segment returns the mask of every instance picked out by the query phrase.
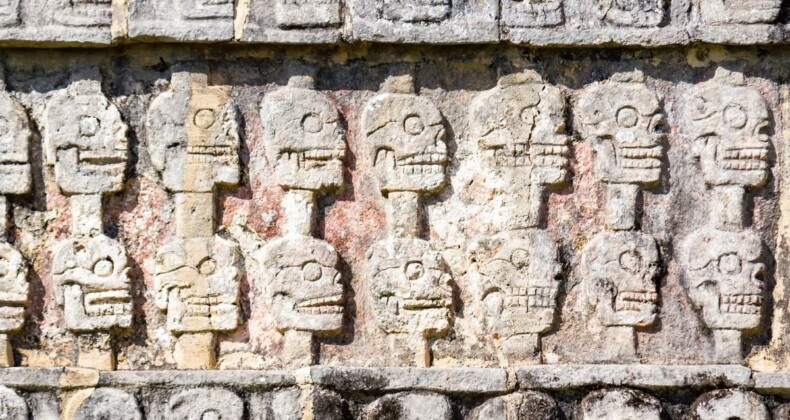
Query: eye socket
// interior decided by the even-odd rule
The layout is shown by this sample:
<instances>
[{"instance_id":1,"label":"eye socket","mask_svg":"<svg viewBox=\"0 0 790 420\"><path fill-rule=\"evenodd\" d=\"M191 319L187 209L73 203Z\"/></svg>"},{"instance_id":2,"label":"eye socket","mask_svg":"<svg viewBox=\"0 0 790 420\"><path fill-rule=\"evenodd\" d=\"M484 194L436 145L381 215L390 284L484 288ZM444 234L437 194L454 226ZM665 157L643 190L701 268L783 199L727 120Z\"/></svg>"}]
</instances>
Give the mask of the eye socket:
<instances>
[{"instance_id":1,"label":"eye socket","mask_svg":"<svg viewBox=\"0 0 790 420\"><path fill-rule=\"evenodd\" d=\"M216 270L217 265L215 260L209 257L202 259L198 266L198 272L203 275L209 275L213 274Z\"/></svg>"},{"instance_id":2,"label":"eye socket","mask_svg":"<svg viewBox=\"0 0 790 420\"><path fill-rule=\"evenodd\" d=\"M666 118L664 114L660 113L653 116L650 121L649 125L648 130L653 133L662 133L667 131L666 122Z\"/></svg>"},{"instance_id":3,"label":"eye socket","mask_svg":"<svg viewBox=\"0 0 790 420\"><path fill-rule=\"evenodd\" d=\"M631 274L636 274L641 270L642 266L642 257L639 252L633 250L629 250L622 253L619 258L619 263L621 268L625 271Z\"/></svg>"},{"instance_id":4,"label":"eye socket","mask_svg":"<svg viewBox=\"0 0 790 420\"><path fill-rule=\"evenodd\" d=\"M96 117L90 116L81 116L79 123L79 132L81 137L93 137L98 133L100 125L100 121Z\"/></svg>"},{"instance_id":5,"label":"eye socket","mask_svg":"<svg viewBox=\"0 0 790 420\"><path fill-rule=\"evenodd\" d=\"M731 127L738 129L743 127L747 124L748 116L745 110L738 104L730 104L723 110L723 119L726 124Z\"/></svg>"},{"instance_id":6,"label":"eye socket","mask_svg":"<svg viewBox=\"0 0 790 420\"><path fill-rule=\"evenodd\" d=\"M629 128L636 126L639 120L639 115L636 109L630 106L624 106L617 111L616 118L617 123L620 127Z\"/></svg>"},{"instance_id":7,"label":"eye socket","mask_svg":"<svg viewBox=\"0 0 790 420\"><path fill-rule=\"evenodd\" d=\"M317 263L313 261L305 263L302 267L302 274L305 281L313 282L319 280L322 276L322 270L321 266Z\"/></svg>"},{"instance_id":8,"label":"eye socket","mask_svg":"<svg viewBox=\"0 0 790 420\"><path fill-rule=\"evenodd\" d=\"M528 266L530 261L529 254L527 250L523 249L515 249L511 254L510 259L513 264L518 268L523 268Z\"/></svg>"},{"instance_id":9,"label":"eye socket","mask_svg":"<svg viewBox=\"0 0 790 420\"><path fill-rule=\"evenodd\" d=\"M727 253L719 257L717 267L720 273L729 275L741 273L742 269L742 261L740 257L735 253Z\"/></svg>"},{"instance_id":10,"label":"eye socket","mask_svg":"<svg viewBox=\"0 0 790 420\"><path fill-rule=\"evenodd\" d=\"M408 262L405 267L405 274L408 280L417 280L423 277L424 273L424 265L420 262Z\"/></svg>"},{"instance_id":11,"label":"eye socket","mask_svg":"<svg viewBox=\"0 0 790 420\"><path fill-rule=\"evenodd\" d=\"M418 115L409 115L404 119L403 126L405 132L411 135L416 135L420 134L425 130L425 126L421 119Z\"/></svg>"},{"instance_id":12,"label":"eye socket","mask_svg":"<svg viewBox=\"0 0 790 420\"><path fill-rule=\"evenodd\" d=\"M113 272L114 268L114 264L110 258L105 258L98 261L94 264L93 269L94 274L100 277L106 277L110 276Z\"/></svg>"},{"instance_id":13,"label":"eye socket","mask_svg":"<svg viewBox=\"0 0 790 420\"><path fill-rule=\"evenodd\" d=\"M206 108L197 111L194 116L193 121L196 126L203 129L206 129L212 126L216 120L216 114L214 110Z\"/></svg>"},{"instance_id":14,"label":"eye socket","mask_svg":"<svg viewBox=\"0 0 790 420\"><path fill-rule=\"evenodd\" d=\"M320 132L323 128L323 123L321 120L320 116L315 113L309 113L304 116L302 120L301 124L304 130L309 133L316 133Z\"/></svg>"}]
</instances>

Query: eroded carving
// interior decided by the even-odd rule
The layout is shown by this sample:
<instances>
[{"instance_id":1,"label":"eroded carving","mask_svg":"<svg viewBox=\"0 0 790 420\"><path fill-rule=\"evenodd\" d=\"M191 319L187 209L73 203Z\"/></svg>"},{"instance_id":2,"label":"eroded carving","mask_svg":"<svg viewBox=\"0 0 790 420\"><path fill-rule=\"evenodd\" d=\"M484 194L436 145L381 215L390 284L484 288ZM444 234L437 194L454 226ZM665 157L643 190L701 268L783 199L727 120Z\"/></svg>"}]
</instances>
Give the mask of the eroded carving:
<instances>
[{"instance_id":1,"label":"eroded carving","mask_svg":"<svg viewBox=\"0 0 790 420\"><path fill-rule=\"evenodd\" d=\"M278 26L283 29L298 28L310 28L333 27L338 26L342 23L341 14L342 4L340 0L278 0L275 4L275 15Z\"/></svg>"},{"instance_id":2,"label":"eroded carving","mask_svg":"<svg viewBox=\"0 0 790 420\"><path fill-rule=\"evenodd\" d=\"M632 359L636 357L635 328L644 328L653 324L657 316L659 298L656 281L660 259L656 240L650 235L637 230L637 207L641 189L659 185L663 164L664 118L658 98L645 85L641 72L615 74L611 80L587 88L580 101L579 108L582 135L593 148L593 172L597 179L605 183L607 200L604 212L606 231L596 234L583 249L580 268L587 298L607 336L607 347L598 354L604 360Z\"/></svg>"},{"instance_id":3,"label":"eroded carving","mask_svg":"<svg viewBox=\"0 0 790 420\"><path fill-rule=\"evenodd\" d=\"M220 388L198 388L180 392L171 398L167 415L167 420L203 420L207 419L228 420L242 420L244 415L244 404L241 398L231 391Z\"/></svg>"},{"instance_id":4,"label":"eroded carving","mask_svg":"<svg viewBox=\"0 0 790 420\"><path fill-rule=\"evenodd\" d=\"M71 0L62 2L61 3L63 7L58 9L53 15L55 21L66 26L87 27L103 27L111 25L112 19L111 0Z\"/></svg>"},{"instance_id":5,"label":"eroded carving","mask_svg":"<svg viewBox=\"0 0 790 420\"><path fill-rule=\"evenodd\" d=\"M453 418L453 413L452 408L447 397L438 394L418 392L406 392L387 395L376 400L365 408L362 419L367 420L382 420L396 418L399 420L449 420Z\"/></svg>"},{"instance_id":6,"label":"eroded carving","mask_svg":"<svg viewBox=\"0 0 790 420\"><path fill-rule=\"evenodd\" d=\"M557 26L564 23L563 0L502 0L502 19L505 25L512 28L529 27L548 27Z\"/></svg>"},{"instance_id":7,"label":"eroded carving","mask_svg":"<svg viewBox=\"0 0 790 420\"><path fill-rule=\"evenodd\" d=\"M660 420L662 409L659 401L653 397L640 391L625 389L608 390L604 389L595 391L586 396L581 403L581 419L586 420L606 420L615 418L625 420Z\"/></svg>"},{"instance_id":8,"label":"eroded carving","mask_svg":"<svg viewBox=\"0 0 790 420\"><path fill-rule=\"evenodd\" d=\"M643 27L655 27L662 23L664 19L667 1L665 0L598 0L598 12L605 22L618 26Z\"/></svg>"},{"instance_id":9,"label":"eroded carving","mask_svg":"<svg viewBox=\"0 0 790 420\"><path fill-rule=\"evenodd\" d=\"M379 17L382 19L393 21L400 21L410 23L426 23L439 22L447 19L450 15L452 7L452 0L377 0Z\"/></svg>"},{"instance_id":10,"label":"eroded carving","mask_svg":"<svg viewBox=\"0 0 790 420\"><path fill-rule=\"evenodd\" d=\"M124 184L124 173L128 157L127 125L122 121L119 111L102 93L98 70L94 68L75 75L71 85L53 95L46 107L45 151L47 163L54 166L56 181L61 191L69 196L72 224L72 237L58 242L53 249L53 277L56 287L55 303L64 307L66 328L79 335L80 352L78 365L113 370L115 363L110 344L101 349L90 346L96 340L109 343L110 332L131 327L131 283L128 276L127 257L124 247L115 240L104 235L102 194L120 191Z\"/></svg>"},{"instance_id":11,"label":"eroded carving","mask_svg":"<svg viewBox=\"0 0 790 420\"><path fill-rule=\"evenodd\" d=\"M781 8L781 0L744 0L735 2L722 0L700 0L700 11L705 23L714 25L727 24L740 24L773 23L777 18Z\"/></svg>"},{"instance_id":12,"label":"eroded carving","mask_svg":"<svg viewBox=\"0 0 790 420\"><path fill-rule=\"evenodd\" d=\"M152 103L145 123L149 131L149 150L154 167L159 171L166 188L175 194L175 236L157 250L154 278L158 307L167 313L168 328L178 339L174 355L180 367L193 368L212 368L216 363L214 334L218 331L232 331L238 326L240 282L242 274L241 254L237 243L215 234L215 188L235 186L239 181L239 133L237 110L230 99L228 87L209 86L207 76L200 73L174 72L171 83L171 90L160 95Z\"/></svg>"},{"instance_id":13,"label":"eroded carving","mask_svg":"<svg viewBox=\"0 0 790 420\"><path fill-rule=\"evenodd\" d=\"M234 14L233 1L227 0L176 0L177 8L185 19L200 19L233 18Z\"/></svg>"},{"instance_id":14,"label":"eroded carving","mask_svg":"<svg viewBox=\"0 0 790 420\"><path fill-rule=\"evenodd\" d=\"M686 98L686 119L694 157L699 160L704 181L711 191L712 214L704 226L691 233L680 245L680 255L684 265L683 283L694 306L701 311L702 319L713 332L717 362L738 363L742 358L741 337L743 332L757 332L760 327L765 292L764 288L765 260L762 241L757 233L747 228L751 216L746 214L745 190L763 187L769 176L771 125L768 107L756 88L746 87L743 75L719 68L713 80L694 86Z\"/></svg>"},{"instance_id":15,"label":"eroded carving","mask_svg":"<svg viewBox=\"0 0 790 420\"><path fill-rule=\"evenodd\" d=\"M373 245L368 254L368 263L374 309L379 327L388 334L394 353L413 352L419 346L413 359L420 365L430 365L430 339L443 336L449 332L453 317L452 280L440 254L434 250L429 242L420 238L422 231L422 194L439 192L446 184L447 148L443 117L437 107L428 100L414 94L413 79L409 76L392 76L384 84L382 93L370 100L366 106L362 118L362 128L370 145L380 191L387 197L389 209L388 220L389 237Z\"/></svg>"},{"instance_id":16,"label":"eroded carving","mask_svg":"<svg viewBox=\"0 0 790 420\"><path fill-rule=\"evenodd\" d=\"M20 0L6 0L0 3L0 26L7 27L18 25L20 23L19 14L19 10Z\"/></svg>"},{"instance_id":17,"label":"eroded carving","mask_svg":"<svg viewBox=\"0 0 790 420\"><path fill-rule=\"evenodd\" d=\"M29 418L27 402L13 390L4 386L0 386L0 416L5 419L12 420L26 420Z\"/></svg>"},{"instance_id":18,"label":"eroded carving","mask_svg":"<svg viewBox=\"0 0 790 420\"><path fill-rule=\"evenodd\" d=\"M90 396L79 407L74 415L74 420L100 420L109 418L121 420L142 420L142 415L135 397L124 391L118 389L106 388L100 388L93 391Z\"/></svg>"},{"instance_id":19,"label":"eroded carving","mask_svg":"<svg viewBox=\"0 0 790 420\"><path fill-rule=\"evenodd\" d=\"M772 416L759 395L747 391L731 389L725 390L716 390L703 395L694 404L694 412L699 420L738 419L761 420L770 420Z\"/></svg>"},{"instance_id":20,"label":"eroded carving","mask_svg":"<svg viewBox=\"0 0 790 420\"><path fill-rule=\"evenodd\" d=\"M553 420L561 417L560 411L555 401L549 396L540 392L530 391L525 392L519 392L491 399L475 409L469 416L470 420L512 420L519 419L542 420Z\"/></svg>"}]
</instances>

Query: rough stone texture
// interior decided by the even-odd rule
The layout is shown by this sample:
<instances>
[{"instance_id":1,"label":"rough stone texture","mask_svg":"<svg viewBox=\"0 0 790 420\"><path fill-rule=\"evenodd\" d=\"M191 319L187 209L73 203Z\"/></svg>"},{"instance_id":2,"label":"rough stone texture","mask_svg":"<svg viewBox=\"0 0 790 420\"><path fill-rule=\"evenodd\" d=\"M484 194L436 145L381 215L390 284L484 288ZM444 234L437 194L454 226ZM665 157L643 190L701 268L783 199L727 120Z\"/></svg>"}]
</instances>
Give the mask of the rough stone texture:
<instances>
[{"instance_id":1,"label":"rough stone texture","mask_svg":"<svg viewBox=\"0 0 790 420\"><path fill-rule=\"evenodd\" d=\"M790 358L788 302L787 137L790 96L787 50L781 46L622 48L627 45L676 45L720 34L719 42L765 43L760 31L781 35L787 14L766 2L740 5L674 1L393 1L208 1L200 2L114 2L111 31L120 45L95 50L3 49L0 112L0 352L0 371L0 417L84 419L472 419L782 419L790 416ZM525 49L507 42L598 47ZM320 45L243 45L248 43Z\"/></svg>"}]
</instances>

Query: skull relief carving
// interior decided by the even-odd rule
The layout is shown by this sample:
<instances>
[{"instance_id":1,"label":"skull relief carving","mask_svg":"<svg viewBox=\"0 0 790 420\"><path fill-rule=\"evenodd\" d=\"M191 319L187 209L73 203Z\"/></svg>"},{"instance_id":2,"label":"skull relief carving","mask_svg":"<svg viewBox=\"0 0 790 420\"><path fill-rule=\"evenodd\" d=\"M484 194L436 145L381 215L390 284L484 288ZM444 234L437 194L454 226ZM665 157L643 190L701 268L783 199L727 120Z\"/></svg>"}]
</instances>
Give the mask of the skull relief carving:
<instances>
[{"instance_id":1,"label":"skull relief carving","mask_svg":"<svg viewBox=\"0 0 790 420\"><path fill-rule=\"evenodd\" d=\"M593 167L595 176L604 182L617 183L626 183L650 186L659 182L662 167L664 135L662 131L665 117L661 110L658 98L642 83L617 81L622 75L616 75L613 80L595 85L586 92L579 103L581 130L585 138L592 142L594 157Z\"/></svg>"},{"instance_id":2,"label":"skull relief carving","mask_svg":"<svg viewBox=\"0 0 790 420\"><path fill-rule=\"evenodd\" d=\"M314 28L339 26L342 22L341 14L342 2L339 0L277 0L275 6L275 15L278 26L283 29L294 28Z\"/></svg>"},{"instance_id":3,"label":"skull relief carving","mask_svg":"<svg viewBox=\"0 0 790 420\"><path fill-rule=\"evenodd\" d=\"M399 238L381 242L374 245L368 256L373 276L371 289L377 321L381 329L388 333L405 333L418 334L426 337L441 336L447 333L451 325L453 300L451 283L452 279L445 266L441 255L432 249L427 241L417 238Z\"/></svg>"},{"instance_id":4,"label":"skull relief carving","mask_svg":"<svg viewBox=\"0 0 790 420\"><path fill-rule=\"evenodd\" d=\"M56 181L63 192L69 194L88 194L119 191L123 188L124 174L128 157L127 125L122 121L119 111L101 92L101 83L96 80L79 80L53 95L46 108L46 124L45 140L47 163L54 164Z\"/></svg>"},{"instance_id":5,"label":"skull relief carving","mask_svg":"<svg viewBox=\"0 0 790 420\"><path fill-rule=\"evenodd\" d=\"M438 22L444 20L450 16L452 5L450 0L377 0L379 3L379 12L382 19L393 21L400 21L410 23L419 23L423 22L427 23Z\"/></svg>"},{"instance_id":6,"label":"skull relief carving","mask_svg":"<svg viewBox=\"0 0 790 420\"><path fill-rule=\"evenodd\" d=\"M142 420L142 416L135 397L124 391L118 389L106 388L98 388L93 391L89 397L78 408L73 418L75 420L85 420L108 419L110 418L118 420Z\"/></svg>"},{"instance_id":7,"label":"skull relief carving","mask_svg":"<svg viewBox=\"0 0 790 420\"><path fill-rule=\"evenodd\" d=\"M288 86L265 97L261 105L261 119L265 129L264 139L266 146L267 158L276 173L278 182L281 187L316 191L330 189L337 189L343 187L343 166L346 149L343 129L337 109L324 94L308 88Z\"/></svg>"},{"instance_id":8,"label":"skull relief carving","mask_svg":"<svg viewBox=\"0 0 790 420\"><path fill-rule=\"evenodd\" d=\"M781 10L782 0L743 0L737 1L715 0L700 0L700 10L706 24L741 24L770 23L775 22Z\"/></svg>"},{"instance_id":9,"label":"skull relief carving","mask_svg":"<svg viewBox=\"0 0 790 420\"><path fill-rule=\"evenodd\" d=\"M228 97L227 88L207 86L204 74L174 73L172 79L172 90L159 95L152 103L147 116L146 127L149 133L149 148L152 164L161 174L164 185L173 192L212 192L215 186L233 186L238 184L240 176L238 149L240 144L237 110Z\"/></svg>"},{"instance_id":10,"label":"skull relief carving","mask_svg":"<svg viewBox=\"0 0 790 420\"><path fill-rule=\"evenodd\" d=\"M628 389L614 389L593 391L581 401L582 420L608 420L612 419L623 420L660 420L662 409L659 401L653 397L642 392Z\"/></svg>"},{"instance_id":11,"label":"skull relief carving","mask_svg":"<svg viewBox=\"0 0 790 420\"><path fill-rule=\"evenodd\" d=\"M619 26L646 27L654 27L659 25L664 19L666 5L665 0L599 0L598 4L600 15L609 23Z\"/></svg>"},{"instance_id":12,"label":"skull relief carving","mask_svg":"<svg viewBox=\"0 0 790 420\"><path fill-rule=\"evenodd\" d=\"M215 236L210 238L181 239L177 238L159 249L156 258L155 280L157 297L156 302L160 309L167 312L167 324L170 331L176 333L184 333L214 331L229 331L237 328L239 312L238 305L241 271L241 257L237 244L221 237Z\"/></svg>"},{"instance_id":13,"label":"skull relief carving","mask_svg":"<svg viewBox=\"0 0 790 420\"><path fill-rule=\"evenodd\" d=\"M412 94L396 93L385 93L374 98L367 105L362 116L362 127L372 147L374 162L381 192L398 191L434 192L442 189L446 183L445 168L447 164L447 153L446 134L442 116L438 108L427 99Z\"/></svg>"},{"instance_id":14,"label":"skull relief carving","mask_svg":"<svg viewBox=\"0 0 790 420\"><path fill-rule=\"evenodd\" d=\"M699 420L714 420L725 419L729 420L733 419L740 420L771 420L771 415L768 409L763 402L760 396L754 393L735 389L727 389L713 391L705 394L696 401L694 405L694 412Z\"/></svg>"},{"instance_id":15,"label":"skull relief carving","mask_svg":"<svg viewBox=\"0 0 790 420\"><path fill-rule=\"evenodd\" d=\"M542 333L550 330L554 321L557 304L557 297L562 275L562 269L556 244L545 231L530 230L524 238L512 238L503 242L494 256L479 268L483 283L483 303L486 308L487 322L494 335L505 338L522 334L531 334Z\"/></svg>"},{"instance_id":16,"label":"skull relief carving","mask_svg":"<svg viewBox=\"0 0 790 420\"><path fill-rule=\"evenodd\" d=\"M23 107L18 103L6 92L0 92L0 194L23 194L29 192L32 186L31 171L31 166L29 162L29 147L32 134L27 116Z\"/></svg>"},{"instance_id":17,"label":"skull relief carving","mask_svg":"<svg viewBox=\"0 0 790 420\"><path fill-rule=\"evenodd\" d=\"M54 251L52 272L54 282L58 285L59 291L56 295L56 303L64 307L66 328L74 332L82 332L130 327L132 320L132 301L130 289L129 267L125 250L119 243L103 235L86 238L71 238L58 243Z\"/></svg>"},{"instance_id":18,"label":"skull relief carving","mask_svg":"<svg viewBox=\"0 0 790 420\"><path fill-rule=\"evenodd\" d=\"M590 304L596 308L602 324L606 326L623 326L644 327L653 324L656 318L658 309L658 297L656 281L659 267L659 254L655 240L652 236L636 231L622 231L618 232L600 232L584 248L581 258L581 266L586 284L586 291Z\"/></svg>"},{"instance_id":19,"label":"skull relief carving","mask_svg":"<svg viewBox=\"0 0 790 420\"><path fill-rule=\"evenodd\" d=\"M170 399L167 420L242 420L244 416L244 402L233 392L220 388L199 388L186 390L177 394Z\"/></svg>"},{"instance_id":20,"label":"skull relief carving","mask_svg":"<svg viewBox=\"0 0 790 420\"><path fill-rule=\"evenodd\" d=\"M321 240L306 236L292 236L278 239L267 245L261 260L265 266L269 277L269 294L272 304L272 313L275 318L276 328L281 331L290 330L308 331L326 334L338 333L342 328L344 305L344 292L340 273L337 268L339 256L331 245Z\"/></svg>"},{"instance_id":21,"label":"skull relief carving","mask_svg":"<svg viewBox=\"0 0 790 420\"><path fill-rule=\"evenodd\" d=\"M767 105L757 89L711 81L693 87L688 96L686 112L690 134L694 143L694 154L700 161L704 178L707 184L714 186L723 185L738 185L746 187L760 187L766 183L769 173L770 133L772 126Z\"/></svg>"},{"instance_id":22,"label":"skull relief carving","mask_svg":"<svg viewBox=\"0 0 790 420\"><path fill-rule=\"evenodd\" d=\"M563 0L503 0L502 7L501 17L506 26L513 28L526 27L548 27L560 25L564 21L563 4Z\"/></svg>"},{"instance_id":23,"label":"skull relief carving","mask_svg":"<svg viewBox=\"0 0 790 420\"><path fill-rule=\"evenodd\" d=\"M23 257L17 250L8 243L0 242L0 333L14 332L20 330L24 323L25 308L28 301L29 284L27 279L28 269Z\"/></svg>"},{"instance_id":24,"label":"skull relief carving","mask_svg":"<svg viewBox=\"0 0 790 420\"><path fill-rule=\"evenodd\" d=\"M701 309L704 321L709 328L720 329L751 330L760 326L764 293L764 280L765 266L763 262L763 245L759 236L750 230L732 232L713 229L696 230L681 245L681 255L684 259L686 271L684 279L690 299L697 308Z\"/></svg>"},{"instance_id":25,"label":"skull relief carving","mask_svg":"<svg viewBox=\"0 0 790 420\"><path fill-rule=\"evenodd\" d=\"M564 101L559 89L543 84L536 74L515 74L501 78L497 87L481 94L472 102L470 115L471 119L472 138L477 141L484 163L491 172L498 175L506 185L532 184L553 185L564 183L567 173L569 149L564 120Z\"/></svg>"}]
</instances>

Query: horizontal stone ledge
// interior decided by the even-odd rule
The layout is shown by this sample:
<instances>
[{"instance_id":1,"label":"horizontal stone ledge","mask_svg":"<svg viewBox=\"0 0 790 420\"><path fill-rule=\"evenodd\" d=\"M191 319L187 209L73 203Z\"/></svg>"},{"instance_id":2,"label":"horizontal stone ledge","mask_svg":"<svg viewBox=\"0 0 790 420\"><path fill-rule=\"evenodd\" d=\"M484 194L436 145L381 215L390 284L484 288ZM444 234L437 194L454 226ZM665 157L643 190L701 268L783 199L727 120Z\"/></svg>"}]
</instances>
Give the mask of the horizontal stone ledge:
<instances>
[{"instance_id":1,"label":"horizontal stone ledge","mask_svg":"<svg viewBox=\"0 0 790 420\"><path fill-rule=\"evenodd\" d=\"M277 387L292 386L297 383L293 374L285 371L226 370L212 371L188 370L181 371L175 370L164 370L162 371L104 371L100 373L99 386L159 387L193 386L197 384L204 386L231 386L244 388L269 389Z\"/></svg>"},{"instance_id":2,"label":"horizontal stone ledge","mask_svg":"<svg viewBox=\"0 0 790 420\"><path fill-rule=\"evenodd\" d=\"M536 365L514 369L518 384L521 389L549 389L576 388L595 386L624 386L654 389L685 387L748 387L752 385L752 371L747 367L736 365L575 365Z\"/></svg>"},{"instance_id":3,"label":"horizontal stone ledge","mask_svg":"<svg viewBox=\"0 0 790 420\"><path fill-rule=\"evenodd\" d=\"M754 390L762 393L775 394L790 395L790 372L754 372L753 385Z\"/></svg>"},{"instance_id":4,"label":"horizontal stone ledge","mask_svg":"<svg viewBox=\"0 0 790 420\"><path fill-rule=\"evenodd\" d=\"M365 368L318 366L310 369L311 377L313 384L327 387L342 391L368 391L391 392L405 390L412 390L433 391L451 394L475 393L476 394L501 393L510 391L506 369L490 368Z\"/></svg>"}]
</instances>

